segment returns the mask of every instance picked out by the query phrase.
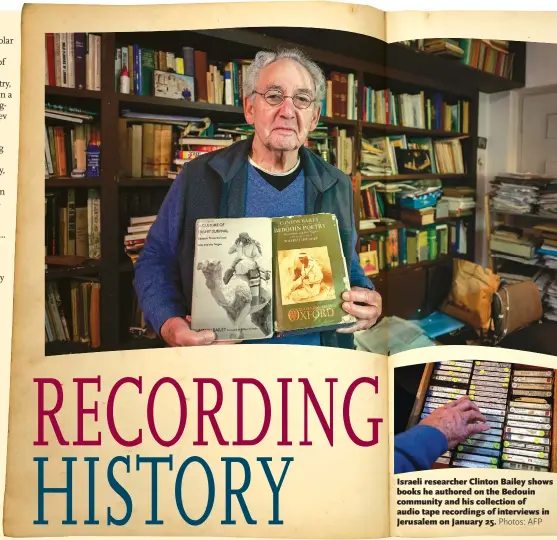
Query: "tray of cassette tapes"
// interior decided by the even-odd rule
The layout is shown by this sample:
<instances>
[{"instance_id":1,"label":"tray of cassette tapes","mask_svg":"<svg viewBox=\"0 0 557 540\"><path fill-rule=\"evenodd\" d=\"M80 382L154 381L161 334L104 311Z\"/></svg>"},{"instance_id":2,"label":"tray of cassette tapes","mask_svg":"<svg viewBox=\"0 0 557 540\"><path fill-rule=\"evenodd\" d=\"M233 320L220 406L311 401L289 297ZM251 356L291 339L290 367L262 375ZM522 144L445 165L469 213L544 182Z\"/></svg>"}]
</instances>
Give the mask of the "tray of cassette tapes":
<instances>
[{"instance_id":1,"label":"tray of cassette tapes","mask_svg":"<svg viewBox=\"0 0 557 540\"><path fill-rule=\"evenodd\" d=\"M554 371L546 368L538 368L526 365L515 366L511 378L511 394L508 405L508 410L504 428L504 437L502 459L502 467L506 469L537 471L552 471L552 433L554 394Z\"/></svg>"},{"instance_id":2,"label":"tray of cassette tapes","mask_svg":"<svg viewBox=\"0 0 557 540\"><path fill-rule=\"evenodd\" d=\"M435 469L453 467L464 468L491 468L536 471L557 471L553 440L555 416L555 402L554 397L556 381L554 370L526 365L478 360L454 360L428 364L425 369L409 427L425 418L435 410L463 396L467 396L475 402L489 425L490 429L472 436L438 458L433 465Z\"/></svg>"},{"instance_id":3,"label":"tray of cassette tapes","mask_svg":"<svg viewBox=\"0 0 557 540\"><path fill-rule=\"evenodd\" d=\"M470 399L474 401L490 426L489 430L472 436L457 446L453 452L451 466L456 467L481 468L499 468L501 463L501 454L503 442L504 425L507 407L512 365L509 363L477 361L474 362L468 393Z\"/></svg>"},{"instance_id":4,"label":"tray of cassette tapes","mask_svg":"<svg viewBox=\"0 0 557 540\"><path fill-rule=\"evenodd\" d=\"M436 363L431 373L429 384L420 416L420 420L427 416L436 409L467 394L468 396L468 392L473 366L473 361L465 360L458 361L444 361ZM444 468L450 466L451 458L451 452L447 452L439 457L434 464L432 468Z\"/></svg>"}]
</instances>

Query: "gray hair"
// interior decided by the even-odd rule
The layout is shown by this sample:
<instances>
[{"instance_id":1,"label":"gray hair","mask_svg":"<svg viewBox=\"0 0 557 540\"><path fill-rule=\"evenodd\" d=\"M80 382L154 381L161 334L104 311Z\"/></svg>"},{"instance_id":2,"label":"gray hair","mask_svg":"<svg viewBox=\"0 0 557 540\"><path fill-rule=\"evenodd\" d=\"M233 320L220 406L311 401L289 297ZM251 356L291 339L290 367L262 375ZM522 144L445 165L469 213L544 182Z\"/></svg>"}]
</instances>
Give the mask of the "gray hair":
<instances>
[{"instance_id":1,"label":"gray hair","mask_svg":"<svg viewBox=\"0 0 557 540\"><path fill-rule=\"evenodd\" d=\"M320 105L326 94L326 83L324 74L321 68L299 49L279 49L276 51L259 51L256 55L252 63L248 66L246 76L243 82L243 88L244 96L251 96L255 90L258 77L261 70L274 62L283 59L288 59L296 61L308 71L314 83L315 91L316 106Z\"/></svg>"}]
</instances>

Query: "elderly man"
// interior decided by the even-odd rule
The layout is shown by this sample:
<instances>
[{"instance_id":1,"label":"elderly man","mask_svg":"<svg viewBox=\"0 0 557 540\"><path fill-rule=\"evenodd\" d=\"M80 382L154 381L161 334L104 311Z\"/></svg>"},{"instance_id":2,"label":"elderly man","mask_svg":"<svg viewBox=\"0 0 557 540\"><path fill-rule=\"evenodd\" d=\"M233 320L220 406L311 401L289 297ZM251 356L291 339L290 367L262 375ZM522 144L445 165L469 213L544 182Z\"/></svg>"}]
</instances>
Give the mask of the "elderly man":
<instances>
[{"instance_id":1,"label":"elderly man","mask_svg":"<svg viewBox=\"0 0 557 540\"><path fill-rule=\"evenodd\" d=\"M254 135L220 150L203 155L186 164L173 184L150 231L143 250L136 264L134 283L146 322L171 346L185 346L211 344L216 339L213 331L193 331L190 327L195 223L198 218L229 217L273 217L319 213L332 213L337 215L343 249L350 274L350 290L343 293L343 309L359 320L349 328L257 341L353 348L353 331L371 328L381 314L381 298L361 268L355 248L357 238L354 225L352 184L349 177L303 146L307 136L317 125L325 92L325 78L319 67L296 49L275 52L259 52L249 67L244 83L244 112L247 122L254 126Z\"/></svg>"}]
</instances>

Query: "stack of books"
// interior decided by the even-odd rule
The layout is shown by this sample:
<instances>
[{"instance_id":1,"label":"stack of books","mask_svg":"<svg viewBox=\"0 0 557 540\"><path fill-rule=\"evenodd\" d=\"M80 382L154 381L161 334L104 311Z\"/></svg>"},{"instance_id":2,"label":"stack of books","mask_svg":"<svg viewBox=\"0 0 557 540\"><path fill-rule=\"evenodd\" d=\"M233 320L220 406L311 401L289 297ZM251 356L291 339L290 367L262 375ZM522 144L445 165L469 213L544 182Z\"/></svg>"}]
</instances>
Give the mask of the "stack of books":
<instances>
[{"instance_id":1,"label":"stack of books","mask_svg":"<svg viewBox=\"0 0 557 540\"><path fill-rule=\"evenodd\" d=\"M124 236L124 244L126 253L135 265L140 253L144 246L149 230L156 218L156 214L152 216L132 217L128 218L130 224L127 229L128 234Z\"/></svg>"},{"instance_id":2,"label":"stack of books","mask_svg":"<svg viewBox=\"0 0 557 540\"><path fill-rule=\"evenodd\" d=\"M532 237L524 235L520 230L514 229L507 227L501 227L493 232L490 239L490 248L493 252L504 255L511 256L512 260L516 260L527 263L534 263L538 261L536 250L537 246L535 239Z\"/></svg>"},{"instance_id":3,"label":"stack of books","mask_svg":"<svg viewBox=\"0 0 557 540\"><path fill-rule=\"evenodd\" d=\"M210 152L222 149L233 144L234 141L230 135L220 138L216 137L181 137L178 142L180 148L175 153L172 170L168 171L167 178L175 179L181 171L184 165L195 158Z\"/></svg>"}]
</instances>

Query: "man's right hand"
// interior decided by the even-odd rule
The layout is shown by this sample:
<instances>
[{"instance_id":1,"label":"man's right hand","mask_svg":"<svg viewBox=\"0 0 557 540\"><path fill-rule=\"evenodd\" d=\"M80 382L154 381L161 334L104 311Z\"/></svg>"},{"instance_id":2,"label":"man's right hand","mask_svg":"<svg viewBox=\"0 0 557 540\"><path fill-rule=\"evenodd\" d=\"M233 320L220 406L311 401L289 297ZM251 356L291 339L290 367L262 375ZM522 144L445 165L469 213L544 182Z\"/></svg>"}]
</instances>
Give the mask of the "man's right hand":
<instances>
[{"instance_id":1,"label":"man's right hand","mask_svg":"<svg viewBox=\"0 0 557 540\"><path fill-rule=\"evenodd\" d=\"M172 347L198 346L203 345L222 345L240 343L242 340L234 341L215 341L216 337L215 333L210 330L196 331L191 329L190 324L192 318L188 315L185 319L181 317L172 317L166 320L160 329L161 336L168 345Z\"/></svg>"},{"instance_id":2,"label":"man's right hand","mask_svg":"<svg viewBox=\"0 0 557 540\"><path fill-rule=\"evenodd\" d=\"M192 330L187 320L181 317L171 317L165 321L161 328L160 335L168 345L174 347L208 345L214 342L216 337L214 332L210 330L196 331Z\"/></svg>"},{"instance_id":3,"label":"man's right hand","mask_svg":"<svg viewBox=\"0 0 557 540\"><path fill-rule=\"evenodd\" d=\"M443 406L438 408L420 422L421 425L428 425L441 431L447 439L449 451L451 450L471 436L491 429L489 425L476 404L468 399L468 397L464 396L458 400L447 403Z\"/></svg>"}]
</instances>

